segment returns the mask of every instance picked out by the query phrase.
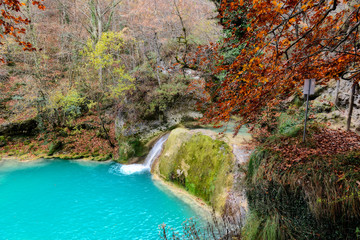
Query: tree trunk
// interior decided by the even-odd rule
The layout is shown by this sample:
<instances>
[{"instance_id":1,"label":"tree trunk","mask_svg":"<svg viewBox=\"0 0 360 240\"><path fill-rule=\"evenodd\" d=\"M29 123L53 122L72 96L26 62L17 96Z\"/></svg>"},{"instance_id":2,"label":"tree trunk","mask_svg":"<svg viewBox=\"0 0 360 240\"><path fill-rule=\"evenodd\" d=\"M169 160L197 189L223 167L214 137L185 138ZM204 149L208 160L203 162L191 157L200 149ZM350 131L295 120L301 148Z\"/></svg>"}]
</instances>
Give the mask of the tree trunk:
<instances>
[{"instance_id":1,"label":"tree trunk","mask_svg":"<svg viewBox=\"0 0 360 240\"><path fill-rule=\"evenodd\" d=\"M98 26L96 27L98 28L97 31L98 32L97 41L101 41L100 40L102 36L103 25L102 20L102 15L100 7L100 3L98 2L97 1L96 12ZM100 87L103 88L103 69L100 63L100 67L98 71L98 75L100 84ZM101 58L99 55L100 62L101 64Z\"/></svg>"},{"instance_id":2,"label":"tree trunk","mask_svg":"<svg viewBox=\"0 0 360 240\"><path fill-rule=\"evenodd\" d=\"M347 121L347 125L346 130L349 131L350 131L351 124L351 120L353 111L354 103L354 96L357 83L353 82L350 95L349 109Z\"/></svg>"},{"instance_id":3,"label":"tree trunk","mask_svg":"<svg viewBox=\"0 0 360 240\"><path fill-rule=\"evenodd\" d=\"M100 94L98 98L96 108L97 106L97 110L98 116L100 120L100 126L101 124L100 130L101 132L101 128L104 131L106 139L108 140L109 145L113 148L115 148L115 146L113 142L112 143L111 138L109 134L107 128L106 130L105 122L104 118L102 116L102 112L105 116L104 109L103 112L100 107L100 102L102 102L103 98L103 94Z\"/></svg>"},{"instance_id":4,"label":"tree trunk","mask_svg":"<svg viewBox=\"0 0 360 240\"><path fill-rule=\"evenodd\" d=\"M338 99L340 84L340 80L337 80L336 92L335 93L334 103L337 107L338 105Z\"/></svg>"},{"instance_id":5,"label":"tree trunk","mask_svg":"<svg viewBox=\"0 0 360 240\"><path fill-rule=\"evenodd\" d=\"M156 73L159 87L161 87L161 82L159 74L159 68L161 64L161 60L160 47L158 43L158 41L157 32L154 32L154 38L156 49L157 55L156 59L157 63L156 69Z\"/></svg>"}]
</instances>

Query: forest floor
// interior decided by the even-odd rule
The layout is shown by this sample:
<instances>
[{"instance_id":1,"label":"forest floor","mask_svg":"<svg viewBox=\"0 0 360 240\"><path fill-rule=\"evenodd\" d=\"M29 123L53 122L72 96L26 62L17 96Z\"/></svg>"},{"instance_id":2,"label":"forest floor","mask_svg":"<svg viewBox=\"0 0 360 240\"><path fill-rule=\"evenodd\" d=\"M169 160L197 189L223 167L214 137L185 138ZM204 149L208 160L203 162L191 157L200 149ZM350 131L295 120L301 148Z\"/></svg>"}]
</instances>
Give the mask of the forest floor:
<instances>
[{"instance_id":1,"label":"forest floor","mask_svg":"<svg viewBox=\"0 0 360 240\"><path fill-rule=\"evenodd\" d=\"M2 137L0 149L0 158L16 157L19 159L30 160L28 159L49 158L76 159L86 159L98 161L103 161L111 159L116 159L118 155L118 143L115 137L115 130L113 124L109 124L105 127L109 130L108 135L115 147L111 146L108 139L96 129L82 129L82 128L70 130L69 128L55 129L47 129L46 131L25 136L21 135L9 137ZM96 117L87 117L82 119L78 119L78 125L81 125L81 122L95 121Z\"/></svg>"}]
</instances>

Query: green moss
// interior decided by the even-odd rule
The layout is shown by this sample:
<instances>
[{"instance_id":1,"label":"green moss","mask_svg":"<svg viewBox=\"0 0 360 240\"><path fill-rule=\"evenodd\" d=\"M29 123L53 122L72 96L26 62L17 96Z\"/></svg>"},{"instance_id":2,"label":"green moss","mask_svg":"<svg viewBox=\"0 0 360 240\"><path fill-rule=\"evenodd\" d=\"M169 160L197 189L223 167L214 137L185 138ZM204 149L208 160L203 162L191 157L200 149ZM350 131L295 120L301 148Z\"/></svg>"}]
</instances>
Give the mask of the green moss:
<instances>
[{"instance_id":1,"label":"green moss","mask_svg":"<svg viewBox=\"0 0 360 240\"><path fill-rule=\"evenodd\" d=\"M6 138L4 137L6 136L0 136L0 147L6 146L7 142Z\"/></svg>"},{"instance_id":2,"label":"green moss","mask_svg":"<svg viewBox=\"0 0 360 240\"><path fill-rule=\"evenodd\" d=\"M49 147L49 150L48 155L51 156L57 151L58 151L63 147L63 143L61 141L57 141L52 143L51 143Z\"/></svg>"},{"instance_id":3,"label":"green moss","mask_svg":"<svg viewBox=\"0 0 360 240\"><path fill-rule=\"evenodd\" d=\"M262 226L262 220L255 212L251 212L247 217L245 226L244 226L242 234L243 239L250 240L258 240L259 238L259 230L260 230Z\"/></svg>"},{"instance_id":4,"label":"green moss","mask_svg":"<svg viewBox=\"0 0 360 240\"><path fill-rule=\"evenodd\" d=\"M65 154L60 154L56 156L56 157L60 159L67 160L71 159L73 158L69 155Z\"/></svg>"},{"instance_id":5,"label":"green moss","mask_svg":"<svg viewBox=\"0 0 360 240\"><path fill-rule=\"evenodd\" d=\"M69 159L81 159L85 158L83 154L76 154L72 155Z\"/></svg>"},{"instance_id":6,"label":"green moss","mask_svg":"<svg viewBox=\"0 0 360 240\"><path fill-rule=\"evenodd\" d=\"M304 105L304 101L302 98L301 100L299 96L296 96L294 100L293 101L294 106L298 108L299 108Z\"/></svg>"},{"instance_id":7,"label":"green moss","mask_svg":"<svg viewBox=\"0 0 360 240\"><path fill-rule=\"evenodd\" d=\"M232 177L231 172L233 165L233 158L230 147L224 141L214 140L210 137L200 134L192 135L188 130L182 129L176 129L171 133L167 142L165 145L164 152L160 158L158 170L160 174L167 180L175 183L183 187L189 192L201 198L217 210L222 210L225 203L227 192L232 185Z\"/></svg>"},{"instance_id":8,"label":"green moss","mask_svg":"<svg viewBox=\"0 0 360 240\"><path fill-rule=\"evenodd\" d=\"M112 157L112 153L108 153L107 155L103 156L98 156L93 159L93 160L98 161L106 161L112 159L113 155Z\"/></svg>"},{"instance_id":9,"label":"green moss","mask_svg":"<svg viewBox=\"0 0 360 240\"><path fill-rule=\"evenodd\" d=\"M93 156L87 152L83 152L83 153L62 154L58 154L57 153L56 158L67 160L78 159L87 159L95 161L106 161L112 159L113 156L112 153L109 153L105 155L101 155Z\"/></svg>"},{"instance_id":10,"label":"green moss","mask_svg":"<svg viewBox=\"0 0 360 240\"><path fill-rule=\"evenodd\" d=\"M141 138L134 136L136 137L128 137L130 138L123 137L119 137L119 157L118 161L123 162L127 162L130 158L135 157L139 157L144 156L147 152L147 148L144 143L139 139Z\"/></svg>"},{"instance_id":11,"label":"green moss","mask_svg":"<svg viewBox=\"0 0 360 240\"><path fill-rule=\"evenodd\" d=\"M187 130L182 128L178 128L178 129L173 130L169 136L164 146L164 150L163 153L160 158L159 163L159 173L164 177L162 178L168 179L168 177L167 177L174 168L174 166L176 163L176 158L175 158L181 147L182 143L188 141L191 137L191 133Z\"/></svg>"},{"instance_id":12,"label":"green moss","mask_svg":"<svg viewBox=\"0 0 360 240\"><path fill-rule=\"evenodd\" d=\"M277 133L284 136L293 137L297 136L297 135L302 128L303 127L302 122L303 124L303 117L299 113L290 115L286 113L282 113L279 118L279 122L278 126Z\"/></svg>"},{"instance_id":13,"label":"green moss","mask_svg":"<svg viewBox=\"0 0 360 240\"><path fill-rule=\"evenodd\" d=\"M272 240L277 240L284 239L284 238L281 234L281 232L279 222L279 215L277 214L272 215L274 216L269 216L264 218L260 216L255 212L253 212L248 216L246 224L244 227L243 232L242 238L248 240L257 240L261 239Z\"/></svg>"},{"instance_id":14,"label":"green moss","mask_svg":"<svg viewBox=\"0 0 360 240\"><path fill-rule=\"evenodd\" d=\"M262 162L263 158L264 160L268 154L268 150L259 147L257 150L252 153L248 162L247 180L249 181L253 181L259 174L257 174L259 167Z\"/></svg>"}]
</instances>

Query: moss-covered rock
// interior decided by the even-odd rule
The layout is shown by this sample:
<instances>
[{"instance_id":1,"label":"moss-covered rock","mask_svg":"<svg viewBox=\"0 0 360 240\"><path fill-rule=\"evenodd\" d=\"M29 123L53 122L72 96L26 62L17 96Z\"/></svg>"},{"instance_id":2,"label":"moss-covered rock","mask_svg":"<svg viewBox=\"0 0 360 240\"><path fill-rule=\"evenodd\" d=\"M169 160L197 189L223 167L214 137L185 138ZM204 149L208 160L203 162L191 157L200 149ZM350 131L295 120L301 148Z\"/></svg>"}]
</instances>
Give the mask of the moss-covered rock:
<instances>
[{"instance_id":1,"label":"moss-covered rock","mask_svg":"<svg viewBox=\"0 0 360 240\"><path fill-rule=\"evenodd\" d=\"M231 187L233 182L232 170L234 162L233 156L230 147L223 141L215 140L208 136L198 133L195 134L188 130L179 128L172 131L164 147L164 150L153 170L156 173L166 180L177 184L196 196L201 198L206 202L219 211L223 210L227 198L227 194Z\"/></svg>"},{"instance_id":2,"label":"moss-covered rock","mask_svg":"<svg viewBox=\"0 0 360 240\"><path fill-rule=\"evenodd\" d=\"M63 145L64 144L60 141L58 141L51 143L51 144L49 148L48 156L51 156L56 152L62 149Z\"/></svg>"},{"instance_id":3,"label":"moss-covered rock","mask_svg":"<svg viewBox=\"0 0 360 240\"><path fill-rule=\"evenodd\" d=\"M0 125L0 135L9 136L16 136L21 135L28 136L32 135L37 131L37 127L38 125L37 121L33 119L28 119L30 120L26 120L17 122L13 122Z\"/></svg>"},{"instance_id":4,"label":"moss-covered rock","mask_svg":"<svg viewBox=\"0 0 360 240\"><path fill-rule=\"evenodd\" d=\"M109 153L103 156L98 156L93 158L94 161L104 161L111 160L113 156L112 157L112 153Z\"/></svg>"},{"instance_id":5,"label":"moss-covered rock","mask_svg":"<svg viewBox=\"0 0 360 240\"><path fill-rule=\"evenodd\" d=\"M126 163L130 159L134 157L139 157L144 156L147 152L147 148L143 142L137 137L133 136L129 137L123 137L123 136L118 138L119 140L119 157L117 160L120 162Z\"/></svg>"}]
</instances>

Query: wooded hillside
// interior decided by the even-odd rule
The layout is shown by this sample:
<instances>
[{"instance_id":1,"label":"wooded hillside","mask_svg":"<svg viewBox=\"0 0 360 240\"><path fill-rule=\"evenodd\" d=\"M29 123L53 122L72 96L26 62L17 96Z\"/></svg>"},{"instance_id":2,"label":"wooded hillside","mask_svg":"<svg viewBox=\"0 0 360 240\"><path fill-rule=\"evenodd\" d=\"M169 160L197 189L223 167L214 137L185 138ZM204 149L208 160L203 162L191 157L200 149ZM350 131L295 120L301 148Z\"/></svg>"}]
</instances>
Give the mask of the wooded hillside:
<instances>
[{"instance_id":1,"label":"wooded hillside","mask_svg":"<svg viewBox=\"0 0 360 240\"><path fill-rule=\"evenodd\" d=\"M3 129L0 135L6 134L4 141L11 143L13 136L33 134L40 134L37 140L42 141L39 148L49 149L47 142L60 141L66 152L75 151L92 153L89 149L98 148L105 152L117 155L117 140L123 132L115 134L115 119L125 111L127 115L124 124L136 125L136 123L143 124L143 120L160 120L160 124L166 120L165 113L168 109L182 106L193 98L186 94L189 73L185 71L180 63L201 44L207 44L217 39L220 33L220 29L215 20L214 6L211 2L190 0L185 1L145 0L130 1L102 0L47 0L39 7L31 1L26 1L17 14L30 21L14 24L24 31L17 36L7 34L2 41L0 52L6 62L1 67L0 123ZM20 123L34 119L36 128L31 127L31 132L24 131L18 132L14 130ZM24 51L18 40L31 44L32 51ZM14 145L11 149L20 151ZM75 141L79 144L70 144ZM92 147L87 144L97 145Z\"/></svg>"}]
</instances>

